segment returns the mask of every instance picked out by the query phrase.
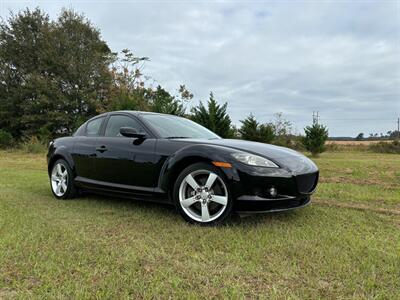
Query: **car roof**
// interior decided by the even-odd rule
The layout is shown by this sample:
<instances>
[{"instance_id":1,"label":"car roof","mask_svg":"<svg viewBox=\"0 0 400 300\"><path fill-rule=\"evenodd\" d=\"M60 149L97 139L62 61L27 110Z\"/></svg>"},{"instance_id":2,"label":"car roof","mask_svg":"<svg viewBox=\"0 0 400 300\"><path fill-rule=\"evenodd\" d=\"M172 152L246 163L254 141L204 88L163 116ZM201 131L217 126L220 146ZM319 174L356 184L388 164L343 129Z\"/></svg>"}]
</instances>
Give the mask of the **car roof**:
<instances>
[{"instance_id":1,"label":"car roof","mask_svg":"<svg viewBox=\"0 0 400 300\"><path fill-rule=\"evenodd\" d=\"M177 116L169 114L159 113L155 112L143 111L125 110L122 110L118 111L111 111L104 114L119 113L129 113L133 115L161 115L168 116L177 117Z\"/></svg>"},{"instance_id":2,"label":"car roof","mask_svg":"<svg viewBox=\"0 0 400 300\"><path fill-rule=\"evenodd\" d=\"M166 116L179 117L174 115L168 114L160 113L144 111L125 110L118 110L120 111L115 111L105 112L101 114L95 116L87 120L88 121L95 119L99 117L104 117L110 114L126 113L131 114L136 116L141 115L157 115Z\"/></svg>"}]
</instances>

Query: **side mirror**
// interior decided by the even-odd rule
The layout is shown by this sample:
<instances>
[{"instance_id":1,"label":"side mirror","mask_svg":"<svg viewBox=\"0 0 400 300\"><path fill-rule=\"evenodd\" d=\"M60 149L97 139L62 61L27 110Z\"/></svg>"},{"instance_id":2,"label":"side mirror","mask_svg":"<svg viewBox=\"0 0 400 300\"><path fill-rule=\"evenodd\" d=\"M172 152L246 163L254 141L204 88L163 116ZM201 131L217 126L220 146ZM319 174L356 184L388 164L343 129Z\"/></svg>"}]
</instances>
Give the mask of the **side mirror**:
<instances>
[{"instance_id":1,"label":"side mirror","mask_svg":"<svg viewBox=\"0 0 400 300\"><path fill-rule=\"evenodd\" d=\"M138 133L135 128L129 127L121 127L120 129L120 133L122 136L136 138L143 139L147 136L146 135L145 133Z\"/></svg>"}]
</instances>

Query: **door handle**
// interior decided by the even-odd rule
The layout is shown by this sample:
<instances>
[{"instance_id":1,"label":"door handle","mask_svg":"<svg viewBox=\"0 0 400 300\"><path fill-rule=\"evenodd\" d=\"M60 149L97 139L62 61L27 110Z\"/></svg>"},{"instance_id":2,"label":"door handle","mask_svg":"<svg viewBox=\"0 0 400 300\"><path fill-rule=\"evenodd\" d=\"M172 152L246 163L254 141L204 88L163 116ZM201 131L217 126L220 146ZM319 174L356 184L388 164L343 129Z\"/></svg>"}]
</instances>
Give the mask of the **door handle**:
<instances>
[{"instance_id":1,"label":"door handle","mask_svg":"<svg viewBox=\"0 0 400 300\"><path fill-rule=\"evenodd\" d=\"M107 151L107 147L103 145L103 146L98 147L97 146L96 151L102 152L100 153Z\"/></svg>"}]
</instances>

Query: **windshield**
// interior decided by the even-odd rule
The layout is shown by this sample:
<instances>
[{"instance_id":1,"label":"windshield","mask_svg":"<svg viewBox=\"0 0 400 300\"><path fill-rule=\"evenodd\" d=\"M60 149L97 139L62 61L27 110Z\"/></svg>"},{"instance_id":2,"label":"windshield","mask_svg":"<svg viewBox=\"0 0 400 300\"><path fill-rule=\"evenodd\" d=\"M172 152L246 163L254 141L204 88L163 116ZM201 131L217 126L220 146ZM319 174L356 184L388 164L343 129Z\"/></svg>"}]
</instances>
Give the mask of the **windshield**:
<instances>
[{"instance_id":1,"label":"windshield","mask_svg":"<svg viewBox=\"0 0 400 300\"><path fill-rule=\"evenodd\" d=\"M187 138L210 139L219 139L220 137L211 131L200 125L188 119L169 115L145 114L140 115L155 129L162 138Z\"/></svg>"}]
</instances>

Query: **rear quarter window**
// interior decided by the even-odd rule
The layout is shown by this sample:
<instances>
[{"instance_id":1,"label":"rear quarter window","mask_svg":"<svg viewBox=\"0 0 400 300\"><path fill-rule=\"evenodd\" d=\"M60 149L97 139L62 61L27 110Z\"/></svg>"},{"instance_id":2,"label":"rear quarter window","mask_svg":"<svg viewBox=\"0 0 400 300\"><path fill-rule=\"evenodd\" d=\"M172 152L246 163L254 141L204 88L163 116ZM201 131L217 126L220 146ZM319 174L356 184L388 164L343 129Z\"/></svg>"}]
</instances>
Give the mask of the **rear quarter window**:
<instances>
[{"instance_id":1,"label":"rear quarter window","mask_svg":"<svg viewBox=\"0 0 400 300\"><path fill-rule=\"evenodd\" d=\"M86 123L85 123L79 127L75 132L73 135L74 136L84 136L85 134Z\"/></svg>"}]
</instances>

